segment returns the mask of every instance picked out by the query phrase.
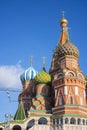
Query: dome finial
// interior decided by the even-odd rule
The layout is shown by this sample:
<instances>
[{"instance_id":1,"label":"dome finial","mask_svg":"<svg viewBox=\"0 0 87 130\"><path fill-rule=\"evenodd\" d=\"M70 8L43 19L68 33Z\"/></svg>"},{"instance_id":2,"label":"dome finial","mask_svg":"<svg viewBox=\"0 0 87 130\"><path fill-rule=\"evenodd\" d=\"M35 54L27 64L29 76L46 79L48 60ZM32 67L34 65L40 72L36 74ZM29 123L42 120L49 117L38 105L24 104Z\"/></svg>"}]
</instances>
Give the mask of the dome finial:
<instances>
[{"instance_id":1,"label":"dome finial","mask_svg":"<svg viewBox=\"0 0 87 130\"><path fill-rule=\"evenodd\" d=\"M64 18L65 11L62 11L62 18Z\"/></svg>"},{"instance_id":2,"label":"dome finial","mask_svg":"<svg viewBox=\"0 0 87 130\"><path fill-rule=\"evenodd\" d=\"M31 56L30 59L30 66L32 66L33 58L33 56Z\"/></svg>"},{"instance_id":3,"label":"dome finial","mask_svg":"<svg viewBox=\"0 0 87 130\"><path fill-rule=\"evenodd\" d=\"M68 29L67 25L68 23L67 19L65 19L64 14L66 12L62 11L62 18L60 22L60 25L62 29L61 37L60 38L59 43L63 45L66 41L67 40L69 40Z\"/></svg>"},{"instance_id":4,"label":"dome finial","mask_svg":"<svg viewBox=\"0 0 87 130\"><path fill-rule=\"evenodd\" d=\"M45 71L46 63L46 57L44 55L42 58L42 67Z\"/></svg>"},{"instance_id":5,"label":"dome finial","mask_svg":"<svg viewBox=\"0 0 87 130\"><path fill-rule=\"evenodd\" d=\"M63 10L62 12L62 18L60 22L60 24L62 27L64 23L65 24L67 25L68 23L67 18L66 20L64 16L65 12Z\"/></svg>"}]
</instances>

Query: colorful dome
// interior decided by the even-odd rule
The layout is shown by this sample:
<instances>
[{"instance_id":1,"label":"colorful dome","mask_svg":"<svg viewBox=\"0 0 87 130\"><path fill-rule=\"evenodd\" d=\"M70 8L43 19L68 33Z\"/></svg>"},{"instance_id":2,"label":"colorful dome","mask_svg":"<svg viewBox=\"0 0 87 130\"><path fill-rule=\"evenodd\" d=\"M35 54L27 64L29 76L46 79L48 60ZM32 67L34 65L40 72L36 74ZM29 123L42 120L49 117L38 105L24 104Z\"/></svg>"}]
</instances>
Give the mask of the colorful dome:
<instances>
[{"instance_id":1,"label":"colorful dome","mask_svg":"<svg viewBox=\"0 0 87 130\"><path fill-rule=\"evenodd\" d=\"M77 47L71 43L69 42L71 41L67 40L66 41L63 45L59 43L57 49L58 53L58 57L61 57L67 55L72 55L76 57L79 57L79 51Z\"/></svg>"},{"instance_id":2,"label":"colorful dome","mask_svg":"<svg viewBox=\"0 0 87 130\"><path fill-rule=\"evenodd\" d=\"M37 71L31 66L27 69L26 69L20 77L20 78L22 82L25 81L29 80L33 80L37 73Z\"/></svg>"},{"instance_id":3,"label":"colorful dome","mask_svg":"<svg viewBox=\"0 0 87 130\"><path fill-rule=\"evenodd\" d=\"M36 75L34 79L35 79L35 81L37 84L42 83L48 84L51 83L51 76L44 70L43 70L38 74Z\"/></svg>"}]
</instances>

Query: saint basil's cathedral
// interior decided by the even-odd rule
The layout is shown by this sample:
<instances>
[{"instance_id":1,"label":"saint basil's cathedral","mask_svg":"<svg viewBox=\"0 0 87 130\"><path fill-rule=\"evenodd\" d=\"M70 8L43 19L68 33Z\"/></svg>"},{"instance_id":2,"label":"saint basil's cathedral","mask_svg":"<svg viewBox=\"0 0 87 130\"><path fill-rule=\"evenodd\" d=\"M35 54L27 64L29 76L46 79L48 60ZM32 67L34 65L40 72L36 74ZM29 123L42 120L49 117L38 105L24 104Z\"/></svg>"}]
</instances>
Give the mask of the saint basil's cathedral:
<instances>
[{"instance_id":1,"label":"saint basil's cathedral","mask_svg":"<svg viewBox=\"0 0 87 130\"><path fill-rule=\"evenodd\" d=\"M78 60L79 56L79 51L77 47L70 41L68 33L68 20L63 17L62 18L60 22L61 29L61 33L58 44L57 45L54 50L51 63L51 66L49 70L49 73L47 72L45 66L43 66L42 71L38 73L33 67L31 63L30 67L23 72L20 77L22 85L22 92L19 94L18 99L19 103L18 108L15 114L14 119L10 121L10 123L9 128L5 127L4 123L0 123L0 129L2 130L6 129L13 130L61 130L87 130L87 96L86 98L87 93L85 76L82 72L79 66Z\"/></svg>"}]
</instances>

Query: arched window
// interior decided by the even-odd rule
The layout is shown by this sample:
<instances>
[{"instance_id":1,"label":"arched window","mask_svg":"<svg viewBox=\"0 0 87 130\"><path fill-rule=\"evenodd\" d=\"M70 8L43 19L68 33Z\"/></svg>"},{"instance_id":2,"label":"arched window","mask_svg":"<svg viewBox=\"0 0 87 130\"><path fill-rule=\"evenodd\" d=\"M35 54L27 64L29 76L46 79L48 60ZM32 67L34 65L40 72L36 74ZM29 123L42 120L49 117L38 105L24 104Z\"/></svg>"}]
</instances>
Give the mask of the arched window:
<instances>
[{"instance_id":1,"label":"arched window","mask_svg":"<svg viewBox=\"0 0 87 130\"><path fill-rule=\"evenodd\" d=\"M69 122L68 118L65 118L65 124L68 124Z\"/></svg>"},{"instance_id":2,"label":"arched window","mask_svg":"<svg viewBox=\"0 0 87 130\"><path fill-rule=\"evenodd\" d=\"M13 128L13 130L21 130L21 126L17 125L16 124Z\"/></svg>"},{"instance_id":3,"label":"arched window","mask_svg":"<svg viewBox=\"0 0 87 130\"><path fill-rule=\"evenodd\" d=\"M70 124L76 124L76 119L75 118L71 118L70 120Z\"/></svg>"},{"instance_id":4,"label":"arched window","mask_svg":"<svg viewBox=\"0 0 87 130\"><path fill-rule=\"evenodd\" d=\"M58 76L58 78L60 78L64 76L64 74L63 73L59 73Z\"/></svg>"},{"instance_id":5,"label":"arched window","mask_svg":"<svg viewBox=\"0 0 87 130\"><path fill-rule=\"evenodd\" d=\"M85 120L83 118L83 125L85 125Z\"/></svg>"},{"instance_id":6,"label":"arched window","mask_svg":"<svg viewBox=\"0 0 87 130\"><path fill-rule=\"evenodd\" d=\"M57 124L62 124L63 123L63 119L61 118L57 118Z\"/></svg>"},{"instance_id":7,"label":"arched window","mask_svg":"<svg viewBox=\"0 0 87 130\"><path fill-rule=\"evenodd\" d=\"M27 125L27 130L33 126L34 126L35 122L35 120L33 119L29 121Z\"/></svg>"},{"instance_id":8,"label":"arched window","mask_svg":"<svg viewBox=\"0 0 87 130\"><path fill-rule=\"evenodd\" d=\"M75 73L70 71L70 73L69 71L66 75L70 77L76 76L75 75Z\"/></svg>"},{"instance_id":9,"label":"arched window","mask_svg":"<svg viewBox=\"0 0 87 130\"><path fill-rule=\"evenodd\" d=\"M43 117L39 119L38 124L47 124L47 119Z\"/></svg>"},{"instance_id":10,"label":"arched window","mask_svg":"<svg viewBox=\"0 0 87 130\"><path fill-rule=\"evenodd\" d=\"M82 124L81 123L81 119L79 117L77 121L78 125Z\"/></svg>"},{"instance_id":11,"label":"arched window","mask_svg":"<svg viewBox=\"0 0 87 130\"><path fill-rule=\"evenodd\" d=\"M55 119L53 119L53 124L55 124Z\"/></svg>"},{"instance_id":12,"label":"arched window","mask_svg":"<svg viewBox=\"0 0 87 130\"><path fill-rule=\"evenodd\" d=\"M64 119L60 118L60 123L63 124L63 120Z\"/></svg>"},{"instance_id":13,"label":"arched window","mask_svg":"<svg viewBox=\"0 0 87 130\"><path fill-rule=\"evenodd\" d=\"M57 118L57 124L59 124L59 118Z\"/></svg>"},{"instance_id":14,"label":"arched window","mask_svg":"<svg viewBox=\"0 0 87 130\"><path fill-rule=\"evenodd\" d=\"M77 76L82 79L84 79L84 76L80 73L78 73Z\"/></svg>"}]
</instances>

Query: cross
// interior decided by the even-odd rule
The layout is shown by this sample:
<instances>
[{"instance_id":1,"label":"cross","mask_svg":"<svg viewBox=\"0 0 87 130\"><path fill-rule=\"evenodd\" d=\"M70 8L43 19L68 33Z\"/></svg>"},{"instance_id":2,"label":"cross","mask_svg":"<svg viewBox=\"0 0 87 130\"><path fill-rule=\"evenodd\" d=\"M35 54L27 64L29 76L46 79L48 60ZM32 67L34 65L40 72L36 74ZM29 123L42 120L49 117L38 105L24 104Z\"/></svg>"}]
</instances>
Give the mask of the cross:
<instances>
[{"instance_id":1,"label":"cross","mask_svg":"<svg viewBox=\"0 0 87 130\"><path fill-rule=\"evenodd\" d=\"M64 18L65 11L62 11L62 18Z\"/></svg>"},{"instance_id":2,"label":"cross","mask_svg":"<svg viewBox=\"0 0 87 130\"><path fill-rule=\"evenodd\" d=\"M33 58L33 56L31 56L30 59L30 66L32 66Z\"/></svg>"},{"instance_id":3,"label":"cross","mask_svg":"<svg viewBox=\"0 0 87 130\"><path fill-rule=\"evenodd\" d=\"M43 64L42 65L44 69L46 65L46 57L44 56L42 58Z\"/></svg>"}]
</instances>

